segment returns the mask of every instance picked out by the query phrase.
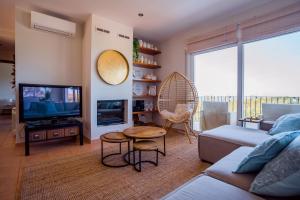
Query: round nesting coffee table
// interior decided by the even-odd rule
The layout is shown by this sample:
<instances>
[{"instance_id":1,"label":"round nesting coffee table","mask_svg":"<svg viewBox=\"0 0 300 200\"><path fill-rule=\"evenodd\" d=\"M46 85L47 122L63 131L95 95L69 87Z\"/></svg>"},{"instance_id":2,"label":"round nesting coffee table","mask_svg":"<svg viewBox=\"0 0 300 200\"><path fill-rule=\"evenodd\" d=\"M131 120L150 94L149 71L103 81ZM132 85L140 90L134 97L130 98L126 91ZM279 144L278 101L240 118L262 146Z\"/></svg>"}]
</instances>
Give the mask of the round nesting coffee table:
<instances>
[{"instance_id":1,"label":"round nesting coffee table","mask_svg":"<svg viewBox=\"0 0 300 200\"><path fill-rule=\"evenodd\" d=\"M103 165L110 167L124 167L129 165L130 163L130 155L131 154L127 153L130 152L130 143L131 139L127 137L121 132L110 132L103 135L102 134L100 138L101 140L101 161ZM115 155L119 155L122 154L122 143L128 143L128 151L125 155L124 156L124 160L127 162L124 164L118 165L114 165L106 163L105 160L107 158ZM104 142L111 143L118 143L119 145L119 152L117 153L112 153L105 156L104 157L103 146ZM125 156L128 155L128 160L129 161L125 160Z\"/></svg>"},{"instance_id":2,"label":"round nesting coffee table","mask_svg":"<svg viewBox=\"0 0 300 200\"><path fill-rule=\"evenodd\" d=\"M124 130L123 133L123 134L129 138L132 138L134 143L136 140L137 139L152 139L159 138L163 137L163 152L161 151L159 151L161 154L165 156L166 154L165 136L167 132L166 131L165 129L157 127L145 126L138 126L136 127L132 127Z\"/></svg>"},{"instance_id":3,"label":"round nesting coffee table","mask_svg":"<svg viewBox=\"0 0 300 200\"><path fill-rule=\"evenodd\" d=\"M158 150L158 146L156 142L151 140L140 140L138 141L133 143L133 166L136 171L141 172L142 168L142 163L143 163L147 162L156 165L154 166L158 166L158 155L159 151ZM156 157L156 162L155 162L151 160L142 160L142 155L141 157L142 151L155 151ZM138 159L137 163L135 160L136 160L135 152L137 151L138 153ZM137 169L137 165L139 166Z\"/></svg>"}]
</instances>

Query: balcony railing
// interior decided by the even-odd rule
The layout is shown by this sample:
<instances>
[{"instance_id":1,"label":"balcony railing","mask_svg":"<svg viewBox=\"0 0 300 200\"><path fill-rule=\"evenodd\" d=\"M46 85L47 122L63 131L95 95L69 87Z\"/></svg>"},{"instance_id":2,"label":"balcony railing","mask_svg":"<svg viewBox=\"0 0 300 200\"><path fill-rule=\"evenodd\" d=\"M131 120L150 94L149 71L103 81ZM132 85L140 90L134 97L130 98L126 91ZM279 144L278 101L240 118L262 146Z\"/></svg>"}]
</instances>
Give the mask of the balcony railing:
<instances>
[{"instance_id":1,"label":"balcony railing","mask_svg":"<svg viewBox=\"0 0 300 200\"><path fill-rule=\"evenodd\" d=\"M277 104L300 104L300 97L296 97L276 96L246 96L245 95L243 104L244 108L244 117L257 117L261 115L262 113L262 104L264 103ZM200 120L200 110L202 110L203 103L204 101L215 102L228 102L229 106L229 112L237 112L237 97L235 96L200 96L199 99L199 104L198 109L194 117L195 122Z\"/></svg>"}]
</instances>

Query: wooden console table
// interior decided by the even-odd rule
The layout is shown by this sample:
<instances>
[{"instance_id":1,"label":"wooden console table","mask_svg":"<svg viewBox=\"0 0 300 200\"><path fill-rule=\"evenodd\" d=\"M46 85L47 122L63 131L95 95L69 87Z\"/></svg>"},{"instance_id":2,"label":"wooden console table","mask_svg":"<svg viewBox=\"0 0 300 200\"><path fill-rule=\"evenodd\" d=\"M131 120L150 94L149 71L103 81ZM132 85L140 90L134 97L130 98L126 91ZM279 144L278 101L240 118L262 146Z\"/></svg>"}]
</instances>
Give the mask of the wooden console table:
<instances>
[{"instance_id":1,"label":"wooden console table","mask_svg":"<svg viewBox=\"0 0 300 200\"><path fill-rule=\"evenodd\" d=\"M72 137L76 137L78 134L80 138L80 145L83 145L83 129L82 122L81 122L77 120L61 120L63 121L59 121L52 123L42 123L38 122L26 123L25 126L25 155L28 156L30 155L30 143L37 142L42 142L61 138Z\"/></svg>"}]
</instances>

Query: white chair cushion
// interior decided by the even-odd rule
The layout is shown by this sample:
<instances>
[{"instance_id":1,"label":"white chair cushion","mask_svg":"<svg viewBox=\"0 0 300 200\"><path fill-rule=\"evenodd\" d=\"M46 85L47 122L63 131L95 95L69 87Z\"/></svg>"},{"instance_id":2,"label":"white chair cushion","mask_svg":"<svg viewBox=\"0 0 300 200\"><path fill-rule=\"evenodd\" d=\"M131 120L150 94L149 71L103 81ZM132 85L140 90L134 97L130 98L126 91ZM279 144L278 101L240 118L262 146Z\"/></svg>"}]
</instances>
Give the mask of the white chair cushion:
<instances>
[{"instance_id":1,"label":"white chair cushion","mask_svg":"<svg viewBox=\"0 0 300 200\"><path fill-rule=\"evenodd\" d=\"M161 111L161 113L160 113L164 119L175 121L181 121L187 119L191 116L192 112L189 105L185 104L177 104L175 110L175 112L171 112L166 110Z\"/></svg>"}]
</instances>

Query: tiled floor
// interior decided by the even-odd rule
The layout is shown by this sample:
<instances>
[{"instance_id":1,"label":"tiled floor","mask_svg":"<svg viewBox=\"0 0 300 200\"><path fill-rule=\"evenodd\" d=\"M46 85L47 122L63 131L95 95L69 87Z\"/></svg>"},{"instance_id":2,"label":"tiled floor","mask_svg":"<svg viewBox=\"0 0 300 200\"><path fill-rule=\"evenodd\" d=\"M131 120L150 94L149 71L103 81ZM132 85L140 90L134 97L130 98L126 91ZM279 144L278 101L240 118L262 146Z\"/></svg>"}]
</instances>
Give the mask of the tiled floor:
<instances>
[{"instance_id":1,"label":"tiled floor","mask_svg":"<svg viewBox=\"0 0 300 200\"><path fill-rule=\"evenodd\" d=\"M11 130L10 118L6 117L0 116L0 199L3 200L15 199L15 196L22 167L38 162L49 160L55 158L74 155L83 153L93 151L100 148L100 142L96 142L92 144L88 144L86 143L82 146L79 145L79 141L75 142L74 140L52 142L51 144L37 144L31 145L31 155L26 157L24 155L24 145L15 145L15 138L14 134Z\"/></svg>"}]
</instances>

